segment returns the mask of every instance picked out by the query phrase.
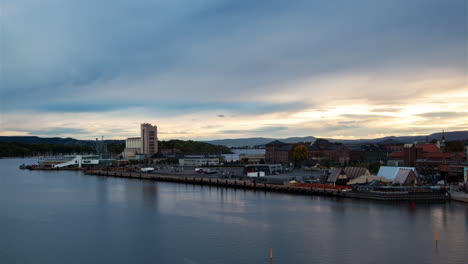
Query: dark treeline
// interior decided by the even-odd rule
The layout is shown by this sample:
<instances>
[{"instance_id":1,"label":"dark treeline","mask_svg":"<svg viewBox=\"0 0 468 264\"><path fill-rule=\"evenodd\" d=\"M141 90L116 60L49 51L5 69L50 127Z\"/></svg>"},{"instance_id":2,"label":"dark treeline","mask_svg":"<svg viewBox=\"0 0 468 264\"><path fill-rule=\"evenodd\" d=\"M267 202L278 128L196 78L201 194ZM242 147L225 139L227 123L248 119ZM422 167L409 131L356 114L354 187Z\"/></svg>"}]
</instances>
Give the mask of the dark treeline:
<instances>
[{"instance_id":1,"label":"dark treeline","mask_svg":"<svg viewBox=\"0 0 468 264\"><path fill-rule=\"evenodd\" d=\"M446 144L446 152L462 152L464 151L464 147L466 142L464 142L460 140L457 140L453 141L447 141Z\"/></svg>"},{"instance_id":2,"label":"dark treeline","mask_svg":"<svg viewBox=\"0 0 468 264\"><path fill-rule=\"evenodd\" d=\"M95 149L88 146L76 145L50 144L29 144L13 142L0 142L0 157L20 157L29 156L46 155L69 154L75 154L73 153L81 154L94 153Z\"/></svg>"},{"instance_id":3,"label":"dark treeline","mask_svg":"<svg viewBox=\"0 0 468 264\"><path fill-rule=\"evenodd\" d=\"M107 144L107 149L109 153L115 155L119 154L123 152L125 148L125 144L123 142L122 144L118 143L109 143L111 144Z\"/></svg>"},{"instance_id":4,"label":"dark treeline","mask_svg":"<svg viewBox=\"0 0 468 264\"><path fill-rule=\"evenodd\" d=\"M464 146L468 144L468 140L454 140L450 141L446 141L446 146L445 151L448 152L463 152L464 150ZM435 143L439 141L437 139L433 139L430 143Z\"/></svg>"},{"instance_id":5,"label":"dark treeline","mask_svg":"<svg viewBox=\"0 0 468 264\"><path fill-rule=\"evenodd\" d=\"M170 140L168 141L159 141L159 151L163 149L176 149L183 153L191 153L214 154L227 154L232 153L228 147L210 144L208 143L194 141L188 140L190 141L176 140Z\"/></svg>"}]
</instances>

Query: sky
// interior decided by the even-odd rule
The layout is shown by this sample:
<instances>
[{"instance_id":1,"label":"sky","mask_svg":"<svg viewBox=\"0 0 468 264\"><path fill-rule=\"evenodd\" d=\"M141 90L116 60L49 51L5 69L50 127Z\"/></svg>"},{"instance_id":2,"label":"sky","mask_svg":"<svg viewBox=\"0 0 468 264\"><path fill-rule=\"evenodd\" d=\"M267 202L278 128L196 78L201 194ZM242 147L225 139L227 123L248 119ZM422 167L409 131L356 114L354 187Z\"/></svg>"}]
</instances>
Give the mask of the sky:
<instances>
[{"instance_id":1,"label":"sky","mask_svg":"<svg viewBox=\"0 0 468 264\"><path fill-rule=\"evenodd\" d=\"M79 0L0 0L0 136L16 136L69 137L88 139L99 137L121 139L139 135L139 123L157 124L159 139L183 139L204 140L229 138L310 136L347 139L408 135L423 135L435 132L468 130L468 2L464 0L329 0L325 1L229 0L111 1Z\"/></svg>"}]
</instances>

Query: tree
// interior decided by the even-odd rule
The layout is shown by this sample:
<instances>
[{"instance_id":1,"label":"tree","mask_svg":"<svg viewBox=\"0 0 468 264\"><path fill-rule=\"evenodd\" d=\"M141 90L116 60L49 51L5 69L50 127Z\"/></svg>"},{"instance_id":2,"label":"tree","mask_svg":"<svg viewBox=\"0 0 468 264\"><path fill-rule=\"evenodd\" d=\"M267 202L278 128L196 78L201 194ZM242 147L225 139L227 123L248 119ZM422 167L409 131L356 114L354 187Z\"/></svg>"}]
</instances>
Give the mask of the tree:
<instances>
[{"instance_id":1,"label":"tree","mask_svg":"<svg viewBox=\"0 0 468 264\"><path fill-rule=\"evenodd\" d=\"M292 159L294 163L295 166L299 166L300 165L307 160L308 154L308 150L306 146L302 145L297 145L293 148L292 153Z\"/></svg>"},{"instance_id":2,"label":"tree","mask_svg":"<svg viewBox=\"0 0 468 264\"><path fill-rule=\"evenodd\" d=\"M124 151L125 147L125 144L123 144L111 143L107 145L108 152L112 154L118 154Z\"/></svg>"},{"instance_id":3,"label":"tree","mask_svg":"<svg viewBox=\"0 0 468 264\"><path fill-rule=\"evenodd\" d=\"M446 144L446 152L463 152L464 150L464 142L460 140L456 140L452 141L447 141Z\"/></svg>"},{"instance_id":4,"label":"tree","mask_svg":"<svg viewBox=\"0 0 468 264\"><path fill-rule=\"evenodd\" d=\"M315 144L323 143L327 144L331 143L327 140L322 138L317 138L314 143Z\"/></svg>"},{"instance_id":5,"label":"tree","mask_svg":"<svg viewBox=\"0 0 468 264\"><path fill-rule=\"evenodd\" d=\"M381 164L379 163L372 163L371 165L370 163L368 167L370 172L376 174L377 174L381 166Z\"/></svg>"}]
</instances>

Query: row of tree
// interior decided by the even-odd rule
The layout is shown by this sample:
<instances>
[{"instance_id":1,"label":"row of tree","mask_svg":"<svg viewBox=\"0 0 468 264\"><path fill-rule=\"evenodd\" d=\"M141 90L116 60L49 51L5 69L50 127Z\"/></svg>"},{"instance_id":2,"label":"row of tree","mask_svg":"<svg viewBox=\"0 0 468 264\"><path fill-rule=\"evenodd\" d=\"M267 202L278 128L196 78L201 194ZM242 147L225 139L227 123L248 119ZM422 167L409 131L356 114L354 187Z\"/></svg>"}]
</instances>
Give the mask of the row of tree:
<instances>
[{"instance_id":1,"label":"row of tree","mask_svg":"<svg viewBox=\"0 0 468 264\"><path fill-rule=\"evenodd\" d=\"M47 155L70 154L75 153L79 154L83 154L94 153L95 149L88 146L78 145L50 144L29 144L13 142L0 142L0 157L19 157L30 156Z\"/></svg>"},{"instance_id":2,"label":"row of tree","mask_svg":"<svg viewBox=\"0 0 468 264\"><path fill-rule=\"evenodd\" d=\"M211 154L227 154L232 153L228 147L222 146L201 142L189 140L188 141L178 140L170 140L166 141L160 141L158 146L159 150L164 149L171 149L178 150L182 153L190 153Z\"/></svg>"},{"instance_id":3,"label":"row of tree","mask_svg":"<svg viewBox=\"0 0 468 264\"><path fill-rule=\"evenodd\" d=\"M14 142L0 142L0 157L19 157L45 155L70 154L88 154L95 153L95 149L91 147L82 145L49 144L44 143L36 144L30 144ZM159 149L175 149L183 153L219 154L226 154L231 153L230 149L223 146L214 145L207 143L194 141L170 140L168 141L159 141ZM124 151L125 144L111 143L106 146L109 153L115 155Z\"/></svg>"}]
</instances>

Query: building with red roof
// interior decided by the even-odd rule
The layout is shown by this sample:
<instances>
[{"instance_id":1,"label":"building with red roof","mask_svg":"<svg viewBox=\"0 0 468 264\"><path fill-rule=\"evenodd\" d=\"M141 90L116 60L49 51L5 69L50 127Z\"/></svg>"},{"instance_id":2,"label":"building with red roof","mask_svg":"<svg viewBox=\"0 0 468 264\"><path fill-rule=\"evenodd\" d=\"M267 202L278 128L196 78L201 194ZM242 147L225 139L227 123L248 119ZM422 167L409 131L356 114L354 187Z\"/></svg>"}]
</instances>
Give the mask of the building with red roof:
<instances>
[{"instance_id":1,"label":"building with red roof","mask_svg":"<svg viewBox=\"0 0 468 264\"><path fill-rule=\"evenodd\" d=\"M434 144L430 143L414 144L406 144L403 151L396 151L391 153L388 158L388 166L397 166L416 167L420 175L428 177L435 175L439 175L444 179L450 182L453 181L459 181L462 175L456 172L461 171L452 166L466 166L468 165L465 153L461 152L445 152L445 139L443 135L442 141Z\"/></svg>"}]
</instances>

